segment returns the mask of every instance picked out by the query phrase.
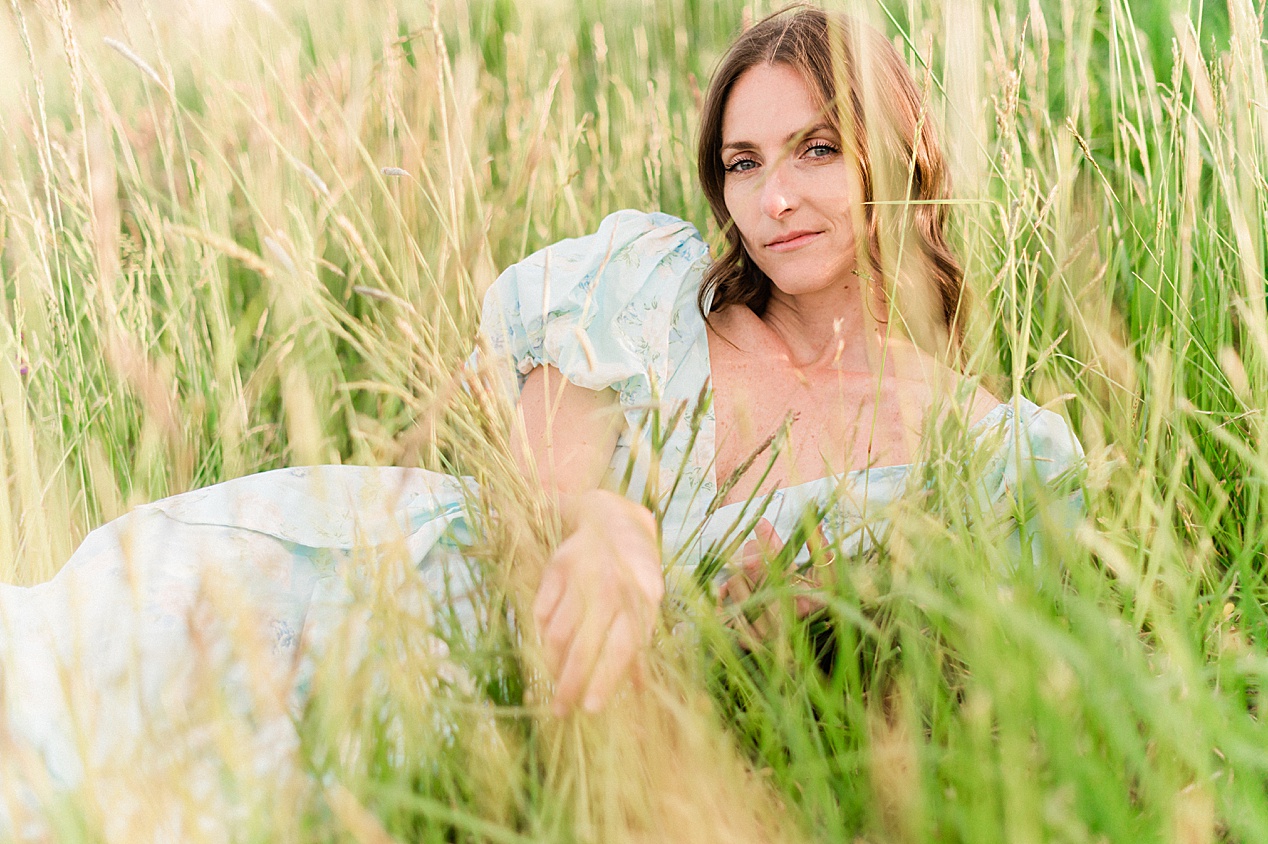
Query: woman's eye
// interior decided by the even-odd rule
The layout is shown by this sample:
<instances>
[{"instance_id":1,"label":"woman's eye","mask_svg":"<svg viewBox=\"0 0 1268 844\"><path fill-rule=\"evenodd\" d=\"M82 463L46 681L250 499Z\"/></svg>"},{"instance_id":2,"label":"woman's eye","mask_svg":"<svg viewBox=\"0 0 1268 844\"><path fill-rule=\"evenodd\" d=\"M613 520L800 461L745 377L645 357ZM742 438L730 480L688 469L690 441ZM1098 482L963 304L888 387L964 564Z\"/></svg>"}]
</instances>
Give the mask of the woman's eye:
<instances>
[{"instance_id":1,"label":"woman's eye","mask_svg":"<svg viewBox=\"0 0 1268 844\"><path fill-rule=\"evenodd\" d=\"M816 142L807 148L805 155L812 158L826 158L839 152L838 148L826 142Z\"/></svg>"},{"instance_id":2,"label":"woman's eye","mask_svg":"<svg viewBox=\"0 0 1268 844\"><path fill-rule=\"evenodd\" d=\"M746 172L756 167L758 163L754 160L749 158L741 158L724 167L725 172L730 173Z\"/></svg>"}]
</instances>

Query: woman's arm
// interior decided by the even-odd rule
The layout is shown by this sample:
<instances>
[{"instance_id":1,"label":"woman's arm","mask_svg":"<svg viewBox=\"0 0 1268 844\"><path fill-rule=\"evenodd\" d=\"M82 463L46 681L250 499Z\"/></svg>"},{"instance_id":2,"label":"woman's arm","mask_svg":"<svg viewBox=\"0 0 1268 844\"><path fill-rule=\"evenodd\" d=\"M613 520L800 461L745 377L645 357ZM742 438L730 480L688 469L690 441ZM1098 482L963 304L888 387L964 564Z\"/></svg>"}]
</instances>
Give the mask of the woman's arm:
<instances>
[{"instance_id":1,"label":"woman's arm","mask_svg":"<svg viewBox=\"0 0 1268 844\"><path fill-rule=\"evenodd\" d=\"M516 438L516 458L527 473L535 472L547 494L557 496L566 536L547 563L532 606L548 667L557 682L553 706L556 714L564 715L579 704L590 713L602 709L627 674L637 676L665 589L655 521L648 509L600 487L624 420L614 390L593 391L570 384L557 369L544 364L529 373L519 399L524 436Z\"/></svg>"},{"instance_id":2,"label":"woman's arm","mask_svg":"<svg viewBox=\"0 0 1268 844\"><path fill-rule=\"evenodd\" d=\"M522 436L513 437L516 460L525 472L534 471L548 494L565 497L571 494L598 489L615 448L623 419L616 392L610 388L600 391L586 389L570 383L554 366L540 365L528 374L520 395L519 410L523 426Z\"/></svg>"}]
</instances>

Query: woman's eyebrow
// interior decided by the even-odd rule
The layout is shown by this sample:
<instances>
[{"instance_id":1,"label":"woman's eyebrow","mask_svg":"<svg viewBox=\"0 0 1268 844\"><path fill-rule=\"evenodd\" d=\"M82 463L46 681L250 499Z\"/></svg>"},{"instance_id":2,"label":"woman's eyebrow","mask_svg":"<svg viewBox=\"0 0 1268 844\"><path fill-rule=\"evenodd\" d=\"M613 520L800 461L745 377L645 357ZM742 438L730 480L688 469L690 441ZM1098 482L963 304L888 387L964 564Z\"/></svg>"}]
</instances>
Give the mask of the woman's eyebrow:
<instances>
[{"instance_id":1,"label":"woman's eyebrow","mask_svg":"<svg viewBox=\"0 0 1268 844\"><path fill-rule=\"evenodd\" d=\"M783 145L790 146L798 141L821 131L837 132L836 128L829 123L825 121L803 129L797 130L789 134L783 141ZM730 150L751 150L758 149L758 145L751 141L739 140L723 144L721 148L723 152Z\"/></svg>"}]
</instances>

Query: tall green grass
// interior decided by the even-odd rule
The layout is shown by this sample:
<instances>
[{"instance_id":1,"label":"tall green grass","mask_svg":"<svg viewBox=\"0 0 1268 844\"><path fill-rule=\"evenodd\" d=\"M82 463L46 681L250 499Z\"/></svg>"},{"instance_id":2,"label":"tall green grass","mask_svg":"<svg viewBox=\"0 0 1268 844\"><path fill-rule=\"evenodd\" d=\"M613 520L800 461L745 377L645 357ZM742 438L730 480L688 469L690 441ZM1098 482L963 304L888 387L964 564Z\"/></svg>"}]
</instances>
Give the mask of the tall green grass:
<instances>
[{"instance_id":1,"label":"tall green grass","mask_svg":"<svg viewBox=\"0 0 1268 844\"><path fill-rule=\"evenodd\" d=\"M373 642L353 675L318 672L288 776L261 775L241 749L251 743L209 697L190 722L217 725L182 752L121 762L73 795L45 794L57 840L142 840L172 816L213 815L223 828L180 837L310 841L848 839L876 841L1268 841L1268 737L1258 707L1268 667L1264 414L1268 409L1265 224L1268 214L1268 96L1262 4L1049 0L947 3L913 0L853 8L893 36L931 97L956 178L955 234L981 311L971 330L983 371L1070 419L1088 451L1083 516L1065 525L1043 489L1024 489L1020 552L1008 549L1013 524L965 512L968 483L956 459L930 460L931 497L896 508L885 550L841 569L822 622L781 625L767 649L744 653L702 604L685 608L694 634L661 636L661 682L598 719L557 722L542 714L538 684L498 603L474 646L451 637L448 659L386 573L366 582L347 642ZM500 516L481 548L487 571L531 569L547 549L549 520L509 467L500 412L460 386L483 291L501 267L622 207L658 209L711 225L691 165L700 91L729 37L769 6L666 0L596 4L244 2L10 2L0 20L0 279L0 578L23 584L48 579L89 529L143 501L271 467L310 462L401 463L472 475L488 485ZM147 795L148 810L114 815L119 789Z\"/></svg>"}]
</instances>

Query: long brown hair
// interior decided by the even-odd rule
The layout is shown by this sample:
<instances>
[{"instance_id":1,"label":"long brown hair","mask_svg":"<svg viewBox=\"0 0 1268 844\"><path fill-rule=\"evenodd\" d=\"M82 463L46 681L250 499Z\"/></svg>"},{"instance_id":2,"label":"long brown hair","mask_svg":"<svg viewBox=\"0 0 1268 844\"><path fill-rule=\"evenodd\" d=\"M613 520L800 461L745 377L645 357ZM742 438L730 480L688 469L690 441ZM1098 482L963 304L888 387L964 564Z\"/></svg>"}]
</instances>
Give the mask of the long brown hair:
<instances>
[{"instance_id":1,"label":"long brown hair","mask_svg":"<svg viewBox=\"0 0 1268 844\"><path fill-rule=\"evenodd\" d=\"M713 77L704 103L698 149L698 169L701 185L726 240L722 254L707 270L697 301L702 315L736 303L762 315L770 296L771 281L747 255L724 200L725 174L721 152L723 115L734 84L748 69L765 64L783 64L799 72L821 99L821 105L855 159L863 195L860 276L871 277L890 302L904 285L912 301L898 301L908 331L918 344L941 357L960 358L963 335L962 270L944 235L949 180L945 161L922 98L902 58L880 32L846 16L807 7L796 7L772 14L743 33L729 49ZM882 237L891 248L882 251Z\"/></svg>"}]
</instances>

